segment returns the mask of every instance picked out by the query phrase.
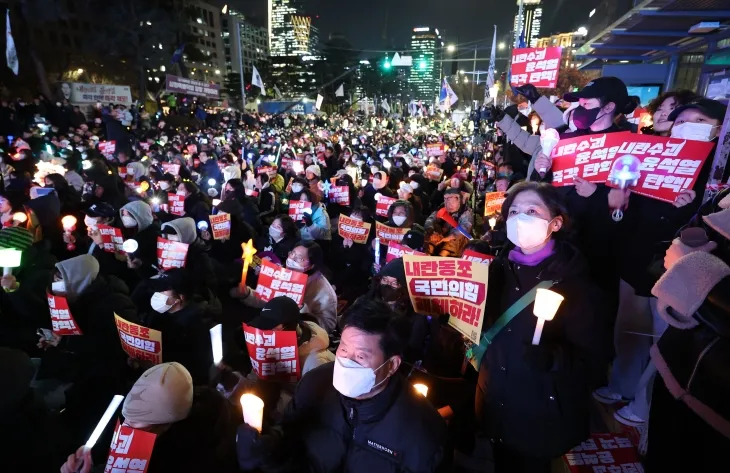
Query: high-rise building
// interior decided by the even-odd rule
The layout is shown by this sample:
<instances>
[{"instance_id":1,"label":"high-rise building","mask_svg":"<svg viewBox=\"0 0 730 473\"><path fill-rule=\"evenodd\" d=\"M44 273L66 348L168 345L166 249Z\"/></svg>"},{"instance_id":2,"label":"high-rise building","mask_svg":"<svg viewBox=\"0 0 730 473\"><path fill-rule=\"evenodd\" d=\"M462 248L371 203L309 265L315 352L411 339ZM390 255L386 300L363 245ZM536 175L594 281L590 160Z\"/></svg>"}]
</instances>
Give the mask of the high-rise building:
<instances>
[{"instance_id":1,"label":"high-rise building","mask_svg":"<svg viewBox=\"0 0 730 473\"><path fill-rule=\"evenodd\" d=\"M197 61L188 60L187 55L184 55L185 63L190 70L190 78L207 82L212 82L222 85L223 79L223 70L225 70L225 60L223 52L223 44L221 40L220 8L204 1L192 0L184 0L184 7L192 14L188 22L190 31L195 39L194 46L204 55L204 59Z\"/></svg>"},{"instance_id":2,"label":"high-rise building","mask_svg":"<svg viewBox=\"0 0 730 473\"><path fill-rule=\"evenodd\" d=\"M239 60L243 63L244 74L248 76L252 71L252 66L268 60L268 31L266 27L257 25L248 20L243 14L230 8L226 14L221 14L222 37L226 69L226 73L239 73L240 67Z\"/></svg>"},{"instance_id":3,"label":"high-rise building","mask_svg":"<svg viewBox=\"0 0 730 473\"><path fill-rule=\"evenodd\" d=\"M536 39L535 47L562 47L562 66L565 68L576 68L582 66L582 60L576 57L577 50L586 42L587 36L585 29L574 32L564 33L560 33L550 36Z\"/></svg>"},{"instance_id":4,"label":"high-rise building","mask_svg":"<svg viewBox=\"0 0 730 473\"><path fill-rule=\"evenodd\" d=\"M518 38L523 32L525 45L529 47L535 47L536 41L540 37L542 17L543 11L542 0L523 0L523 22L520 24L519 10L515 17L514 24L515 37ZM519 6L519 0L516 2Z\"/></svg>"},{"instance_id":5,"label":"high-rise building","mask_svg":"<svg viewBox=\"0 0 730 473\"><path fill-rule=\"evenodd\" d=\"M409 86L412 92L414 100L421 100L431 102L436 99L439 91L440 74L441 66L435 62L440 60L443 44L438 29L424 26L413 28L410 44L410 48L413 62L408 80Z\"/></svg>"},{"instance_id":6,"label":"high-rise building","mask_svg":"<svg viewBox=\"0 0 730 473\"><path fill-rule=\"evenodd\" d=\"M311 54L311 17L303 15L298 0L268 0L268 11L269 50L271 56L299 56Z\"/></svg>"}]
</instances>

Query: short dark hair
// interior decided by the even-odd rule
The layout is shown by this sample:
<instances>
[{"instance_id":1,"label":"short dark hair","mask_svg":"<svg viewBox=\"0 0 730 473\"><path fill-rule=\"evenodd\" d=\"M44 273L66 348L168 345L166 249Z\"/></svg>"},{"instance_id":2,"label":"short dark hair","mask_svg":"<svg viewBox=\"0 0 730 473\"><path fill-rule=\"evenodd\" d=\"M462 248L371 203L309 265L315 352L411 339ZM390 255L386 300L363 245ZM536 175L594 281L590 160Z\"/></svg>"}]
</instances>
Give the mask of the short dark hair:
<instances>
[{"instance_id":1,"label":"short dark hair","mask_svg":"<svg viewBox=\"0 0 730 473\"><path fill-rule=\"evenodd\" d=\"M566 200L557 188L548 183L529 181L523 181L510 188L501 210L502 218L506 221L509 216L509 209L517 195L525 191L532 191L536 193L545 204L549 211L551 218L561 217L563 221L561 231L556 233L555 236L559 236L568 235L570 230L570 220Z\"/></svg>"},{"instance_id":2,"label":"short dark hair","mask_svg":"<svg viewBox=\"0 0 730 473\"><path fill-rule=\"evenodd\" d=\"M380 336L380 345L386 359L397 355L402 357L409 338L409 324L405 317L395 313L388 304L382 301L368 298L361 298L352 305L345 313L340 322L342 332L348 327L354 327L368 334Z\"/></svg>"},{"instance_id":3,"label":"short dark hair","mask_svg":"<svg viewBox=\"0 0 730 473\"><path fill-rule=\"evenodd\" d=\"M308 254L308 259L313 269L309 272L327 272L324 260L324 253L319 244L312 240L301 240L295 244L294 248L298 247L302 247L306 249Z\"/></svg>"},{"instance_id":4,"label":"short dark hair","mask_svg":"<svg viewBox=\"0 0 730 473\"><path fill-rule=\"evenodd\" d=\"M268 174L263 172L259 172L256 177L259 179L262 185L268 182L269 182L269 178Z\"/></svg>"},{"instance_id":5,"label":"short dark hair","mask_svg":"<svg viewBox=\"0 0 730 473\"><path fill-rule=\"evenodd\" d=\"M298 238L300 237L300 233L293 219L289 215L285 214L281 214L276 216L274 220L279 220L283 231L284 235L288 237Z\"/></svg>"},{"instance_id":6,"label":"short dark hair","mask_svg":"<svg viewBox=\"0 0 730 473\"><path fill-rule=\"evenodd\" d=\"M664 101L670 98L674 98L676 103L675 108L689 103L698 98L699 96L693 91L684 89L677 90L666 92L658 96L651 101L647 107L647 111L652 115L657 111Z\"/></svg>"}]
</instances>

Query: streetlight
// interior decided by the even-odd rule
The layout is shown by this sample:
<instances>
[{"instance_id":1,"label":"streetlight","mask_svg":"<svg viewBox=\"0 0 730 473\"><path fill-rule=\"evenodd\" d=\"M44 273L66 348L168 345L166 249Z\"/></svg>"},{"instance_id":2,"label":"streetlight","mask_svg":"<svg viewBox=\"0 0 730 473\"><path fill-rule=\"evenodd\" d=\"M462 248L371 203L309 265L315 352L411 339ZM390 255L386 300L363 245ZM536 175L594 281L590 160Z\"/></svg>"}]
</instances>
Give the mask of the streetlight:
<instances>
[{"instance_id":1,"label":"streetlight","mask_svg":"<svg viewBox=\"0 0 730 473\"><path fill-rule=\"evenodd\" d=\"M427 67L427 63L425 60L421 60L420 62L419 60L419 64L418 66L419 70L425 70Z\"/></svg>"},{"instance_id":2,"label":"streetlight","mask_svg":"<svg viewBox=\"0 0 730 473\"><path fill-rule=\"evenodd\" d=\"M586 27L581 26L583 27L579 27L577 31L575 32L579 35L583 36L587 35L588 32L586 28Z\"/></svg>"},{"instance_id":3,"label":"streetlight","mask_svg":"<svg viewBox=\"0 0 730 473\"><path fill-rule=\"evenodd\" d=\"M463 80L464 83L468 83L469 81L467 77L464 77Z\"/></svg>"},{"instance_id":4,"label":"streetlight","mask_svg":"<svg viewBox=\"0 0 730 473\"><path fill-rule=\"evenodd\" d=\"M465 71L463 70L459 70L458 73L462 75L466 74L465 73Z\"/></svg>"},{"instance_id":5,"label":"streetlight","mask_svg":"<svg viewBox=\"0 0 730 473\"><path fill-rule=\"evenodd\" d=\"M452 44L451 44L447 46L447 51L450 52L454 52L456 49L456 47Z\"/></svg>"},{"instance_id":6,"label":"streetlight","mask_svg":"<svg viewBox=\"0 0 730 473\"><path fill-rule=\"evenodd\" d=\"M163 72L167 71L166 70L166 66L165 65L161 65L160 67L160 71Z\"/></svg>"},{"instance_id":7,"label":"streetlight","mask_svg":"<svg viewBox=\"0 0 730 473\"><path fill-rule=\"evenodd\" d=\"M498 48L501 50L505 48L506 46L504 42L500 42L498 45Z\"/></svg>"}]
</instances>

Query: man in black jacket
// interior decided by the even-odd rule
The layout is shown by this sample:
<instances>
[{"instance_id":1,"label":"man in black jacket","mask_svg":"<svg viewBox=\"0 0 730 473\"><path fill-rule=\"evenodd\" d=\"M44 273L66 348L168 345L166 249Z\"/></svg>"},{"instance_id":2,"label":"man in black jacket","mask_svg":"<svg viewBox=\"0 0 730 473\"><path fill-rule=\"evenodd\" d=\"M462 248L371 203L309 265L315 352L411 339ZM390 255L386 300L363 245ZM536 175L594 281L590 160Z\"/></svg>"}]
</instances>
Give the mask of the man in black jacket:
<instances>
[{"instance_id":1,"label":"man in black jacket","mask_svg":"<svg viewBox=\"0 0 730 473\"><path fill-rule=\"evenodd\" d=\"M435 408L409 385L397 372L402 360L402 348L406 345L403 321L382 301L364 300L355 304L345 315L341 323L343 330L336 361L312 370L300 381L281 427L283 434L275 436L265 428L262 435L245 424L239 427L237 443L240 468L247 470L302 470L316 472L334 472L338 471L380 473L400 471L423 472L441 471L446 465L446 427Z\"/></svg>"}]
</instances>

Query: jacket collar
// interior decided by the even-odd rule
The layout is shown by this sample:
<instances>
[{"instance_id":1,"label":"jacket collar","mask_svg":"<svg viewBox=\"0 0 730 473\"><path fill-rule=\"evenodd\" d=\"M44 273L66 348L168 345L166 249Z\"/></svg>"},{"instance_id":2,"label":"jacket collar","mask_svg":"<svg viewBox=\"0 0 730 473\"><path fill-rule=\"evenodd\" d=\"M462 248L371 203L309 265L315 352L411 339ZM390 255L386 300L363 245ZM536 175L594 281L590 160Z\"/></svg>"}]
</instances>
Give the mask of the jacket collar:
<instances>
[{"instance_id":1,"label":"jacket collar","mask_svg":"<svg viewBox=\"0 0 730 473\"><path fill-rule=\"evenodd\" d=\"M360 401L346 397L340 394L340 398L343 406L348 413L353 408L356 413L357 422L370 423L376 422L384 418L387 413L395 402L401 391L402 381L397 373L388 380L388 384L382 392L372 398Z\"/></svg>"}]
</instances>

